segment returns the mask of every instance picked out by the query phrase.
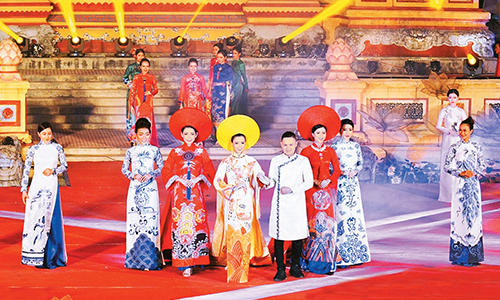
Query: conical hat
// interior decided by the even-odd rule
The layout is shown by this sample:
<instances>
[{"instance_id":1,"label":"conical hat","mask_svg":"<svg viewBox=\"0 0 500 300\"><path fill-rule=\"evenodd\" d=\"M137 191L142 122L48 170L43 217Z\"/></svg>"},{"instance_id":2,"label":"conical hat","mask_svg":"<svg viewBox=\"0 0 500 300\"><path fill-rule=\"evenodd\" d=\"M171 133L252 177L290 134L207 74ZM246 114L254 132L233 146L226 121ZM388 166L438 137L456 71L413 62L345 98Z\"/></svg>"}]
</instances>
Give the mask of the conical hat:
<instances>
[{"instance_id":1,"label":"conical hat","mask_svg":"<svg viewBox=\"0 0 500 300\"><path fill-rule=\"evenodd\" d=\"M195 128L198 132L198 136L196 142L204 141L209 137L212 131L212 124L210 118L202 111L197 109L191 108L183 108L174 113L171 117L169 123L169 127L171 132L174 137L183 142L183 139L181 133L182 128L189 126Z\"/></svg>"},{"instance_id":2,"label":"conical hat","mask_svg":"<svg viewBox=\"0 0 500 300\"><path fill-rule=\"evenodd\" d=\"M219 126L217 130L217 139L221 147L232 152L233 148L231 142L231 138L236 134L240 133L246 136L246 142L245 149L248 149L255 145L259 139L260 135L260 130L258 125L252 118L245 115L233 115L224 120Z\"/></svg>"},{"instance_id":3,"label":"conical hat","mask_svg":"<svg viewBox=\"0 0 500 300\"><path fill-rule=\"evenodd\" d=\"M327 129L325 141L329 140L336 136L339 132L340 128L340 119L338 115L335 110L329 107L322 105L316 105L318 106L313 106L305 110L301 115L298 120L297 127L301 136L305 139L309 140L314 141L311 130L315 126L319 124L324 125Z\"/></svg>"}]
</instances>

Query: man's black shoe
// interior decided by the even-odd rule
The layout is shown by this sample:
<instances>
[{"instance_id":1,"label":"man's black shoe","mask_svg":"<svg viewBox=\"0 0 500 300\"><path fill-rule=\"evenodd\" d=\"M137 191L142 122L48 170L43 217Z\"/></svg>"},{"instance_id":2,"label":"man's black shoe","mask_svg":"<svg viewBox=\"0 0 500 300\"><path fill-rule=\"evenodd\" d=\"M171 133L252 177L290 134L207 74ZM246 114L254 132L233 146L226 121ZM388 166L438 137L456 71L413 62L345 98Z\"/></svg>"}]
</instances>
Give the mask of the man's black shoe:
<instances>
[{"instance_id":1,"label":"man's black shoe","mask_svg":"<svg viewBox=\"0 0 500 300\"><path fill-rule=\"evenodd\" d=\"M282 281L286 279L287 278L286 273L284 269L278 269L278 270L275 276L274 277L274 281Z\"/></svg>"},{"instance_id":2,"label":"man's black shoe","mask_svg":"<svg viewBox=\"0 0 500 300\"><path fill-rule=\"evenodd\" d=\"M294 277L299 278L304 278L304 275L299 266L300 265L292 265L292 267L290 269L289 274Z\"/></svg>"}]
</instances>

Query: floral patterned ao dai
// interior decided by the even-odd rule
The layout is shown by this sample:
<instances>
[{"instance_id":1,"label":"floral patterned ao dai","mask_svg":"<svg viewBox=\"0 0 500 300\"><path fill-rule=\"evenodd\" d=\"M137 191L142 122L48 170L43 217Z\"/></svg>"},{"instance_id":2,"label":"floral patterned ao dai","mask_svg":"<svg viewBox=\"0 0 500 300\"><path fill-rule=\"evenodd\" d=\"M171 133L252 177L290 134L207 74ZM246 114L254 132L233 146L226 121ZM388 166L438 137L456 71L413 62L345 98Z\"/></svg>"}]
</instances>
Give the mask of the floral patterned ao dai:
<instances>
[{"instance_id":1,"label":"floral patterned ao dai","mask_svg":"<svg viewBox=\"0 0 500 300\"><path fill-rule=\"evenodd\" d=\"M303 149L301 155L306 156L311 164L314 179L319 181L330 179L330 184L322 189L315 185L310 189L306 191L307 209L309 228L309 236L303 252L303 258L301 264L302 268L318 274L324 274L336 272L337 251L336 247L337 225L335 218L335 199L337 184L337 179L340 174L339 164L337 156L334 150L330 147L323 146L319 148L314 144ZM330 166L333 166L334 173L330 174Z\"/></svg>"},{"instance_id":2,"label":"floral patterned ao dai","mask_svg":"<svg viewBox=\"0 0 500 300\"><path fill-rule=\"evenodd\" d=\"M245 155L238 157L232 155L221 161L214 179L214 186L218 192L217 199L217 217L214 232L212 254L219 265L227 265L227 282L248 282L249 265L262 265L271 263L269 251L265 243L258 219L260 218L260 191L257 180L257 174L264 173L258 162L252 157ZM232 189L241 182L245 184L244 188L236 190Z\"/></svg>"},{"instance_id":3,"label":"floral patterned ao dai","mask_svg":"<svg viewBox=\"0 0 500 300\"><path fill-rule=\"evenodd\" d=\"M444 167L445 171L458 179L451 205L451 216L450 261L461 264L475 264L484 260L481 198L480 183L477 175L485 171L485 166L481 147L475 142L465 142L462 140L451 146L446 159ZM471 170L476 175L470 178L465 178L458 175L465 170Z\"/></svg>"},{"instance_id":4,"label":"floral patterned ao dai","mask_svg":"<svg viewBox=\"0 0 500 300\"><path fill-rule=\"evenodd\" d=\"M345 141L341 139L331 145L338 157L340 166L340 170L346 173L353 171L357 174L350 177L345 174L340 176L338 180L336 220L337 222L337 248L342 260L338 265L343 266L365 263L371 261L361 197L360 188L357 173L361 172L363 165L363 161L361 148L359 144L353 141Z\"/></svg>"}]
</instances>

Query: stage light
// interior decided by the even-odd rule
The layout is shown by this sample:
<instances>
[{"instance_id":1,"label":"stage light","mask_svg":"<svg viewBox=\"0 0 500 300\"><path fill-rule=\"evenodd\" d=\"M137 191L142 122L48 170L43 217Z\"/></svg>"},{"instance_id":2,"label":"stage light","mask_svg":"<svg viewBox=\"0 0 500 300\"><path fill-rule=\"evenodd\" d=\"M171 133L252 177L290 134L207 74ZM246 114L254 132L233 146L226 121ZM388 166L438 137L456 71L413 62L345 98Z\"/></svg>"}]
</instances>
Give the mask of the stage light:
<instances>
[{"instance_id":1,"label":"stage light","mask_svg":"<svg viewBox=\"0 0 500 300\"><path fill-rule=\"evenodd\" d=\"M28 39L25 37L19 37L19 39L17 39L16 37L15 42L19 48L24 58L29 56L29 39Z\"/></svg>"},{"instance_id":2,"label":"stage light","mask_svg":"<svg viewBox=\"0 0 500 300\"><path fill-rule=\"evenodd\" d=\"M434 72L437 73L439 73L441 69L441 66L440 61L431 61L430 64L429 69Z\"/></svg>"},{"instance_id":3,"label":"stage light","mask_svg":"<svg viewBox=\"0 0 500 300\"><path fill-rule=\"evenodd\" d=\"M222 41L224 48L228 53L228 57L233 57L233 55L232 50L236 47L240 45L241 45L241 40L240 40L233 36L231 36L227 38Z\"/></svg>"},{"instance_id":4,"label":"stage light","mask_svg":"<svg viewBox=\"0 0 500 300\"><path fill-rule=\"evenodd\" d=\"M120 38L115 40L115 49L116 51L115 56L120 57L130 57L132 56L131 52L132 44L131 40L125 37L126 38L122 37Z\"/></svg>"},{"instance_id":5,"label":"stage light","mask_svg":"<svg viewBox=\"0 0 500 300\"><path fill-rule=\"evenodd\" d=\"M379 66L378 61L368 61L367 64L367 68L369 73L371 74L375 73L378 70Z\"/></svg>"},{"instance_id":6,"label":"stage light","mask_svg":"<svg viewBox=\"0 0 500 300\"><path fill-rule=\"evenodd\" d=\"M172 52L171 55L173 57L187 57L188 53L187 54L188 46L188 40L180 36L173 38L170 41L170 47Z\"/></svg>"},{"instance_id":7,"label":"stage light","mask_svg":"<svg viewBox=\"0 0 500 300\"><path fill-rule=\"evenodd\" d=\"M77 36L75 36L68 40L68 49L69 51L68 56L73 57L82 57L86 54L83 53L84 47L84 40Z\"/></svg>"},{"instance_id":8,"label":"stage light","mask_svg":"<svg viewBox=\"0 0 500 300\"><path fill-rule=\"evenodd\" d=\"M280 57L284 57L289 56L287 57L295 56L295 53L294 46L291 40L285 43L284 44L283 39L284 37L280 37L275 40L275 55Z\"/></svg>"},{"instance_id":9,"label":"stage light","mask_svg":"<svg viewBox=\"0 0 500 300\"><path fill-rule=\"evenodd\" d=\"M467 58L463 60L463 71L466 76L470 78L472 78L481 75L483 71L483 64L484 66L483 60L479 59L478 59L471 54L467 54Z\"/></svg>"}]
</instances>

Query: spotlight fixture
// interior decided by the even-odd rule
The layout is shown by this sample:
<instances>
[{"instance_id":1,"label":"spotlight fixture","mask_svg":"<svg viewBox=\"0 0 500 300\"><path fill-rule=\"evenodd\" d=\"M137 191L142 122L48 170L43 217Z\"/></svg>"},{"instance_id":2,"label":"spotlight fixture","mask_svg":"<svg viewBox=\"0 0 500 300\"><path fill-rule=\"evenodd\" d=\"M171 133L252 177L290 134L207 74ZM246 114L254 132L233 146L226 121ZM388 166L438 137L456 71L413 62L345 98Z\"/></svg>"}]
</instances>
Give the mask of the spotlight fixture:
<instances>
[{"instance_id":1,"label":"spotlight fixture","mask_svg":"<svg viewBox=\"0 0 500 300\"><path fill-rule=\"evenodd\" d=\"M29 39L25 37L20 37L20 40L15 39L15 42L19 48L24 58L25 57L29 56Z\"/></svg>"},{"instance_id":2,"label":"spotlight fixture","mask_svg":"<svg viewBox=\"0 0 500 300\"><path fill-rule=\"evenodd\" d=\"M171 39L170 42L170 47L172 52L171 55L173 57L187 57L188 55L187 51L188 49L188 40L180 36Z\"/></svg>"},{"instance_id":3,"label":"spotlight fixture","mask_svg":"<svg viewBox=\"0 0 500 300\"><path fill-rule=\"evenodd\" d=\"M83 53L84 47L84 40L77 36L75 36L68 40L68 49L69 51L68 56L73 57L82 57L86 54Z\"/></svg>"},{"instance_id":4,"label":"spotlight fixture","mask_svg":"<svg viewBox=\"0 0 500 300\"><path fill-rule=\"evenodd\" d=\"M441 69L441 66L440 61L433 60L435 61L431 61L430 64L429 69L434 72L437 73L439 73Z\"/></svg>"},{"instance_id":5,"label":"spotlight fixture","mask_svg":"<svg viewBox=\"0 0 500 300\"><path fill-rule=\"evenodd\" d=\"M133 44L129 38L125 37L121 37L117 39L116 39L114 45L115 43L115 49L116 51L115 56L120 57L130 57L132 56L131 51L130 53Z\"/></svg>"},{"instance_id":6,"label":"spotlight fixture","mask_svg":"<svg viewBox=\"0 0 500 300\"><path fill-rule=\"evenodd\" d=\"M368 61L367 64L367 68L369 73L371 74L375 73L378 70L379 66L378 61Z\"/></svg>"},{"instance_id":7,"label":"spotlight fixture","mask_svg":"<svg viewBox=\"0 0 500 300\"><path fill-rule=\"evenodd\" d=\"M465 74L468 78L472 78L480 76L482 74L484 65L483 60L479 59L475 57L471 54L467 54L467 58L463 60L463 68L464 76Z\"/></svg>"},{"instance_id":8,"label":"spotlight fixture","mask_svg":"<svg viewBox=\"0 0 500 300\"><path fill-rule=\"evenodd\" d=\"M241 40L240 40L233 36L231 36L227 38L222 41L224 49L228 52L228 57L233 57L233 55L232 50L236 47L240 45L241 45Z\"/></svg>"},{"instance_id":9,"label":"spotlight fixture","mask_svg":"<svg viewBox=\"0 0 500 300\"><path fill-rule=\"evenodd\" d=\"M295 53L294 46L291 40L286 43L282 42L284 37L280 37L275 40L275 55L280 57L284 57L289 56L287 57L295 56Z\"/></svg>"}]
</instances>

